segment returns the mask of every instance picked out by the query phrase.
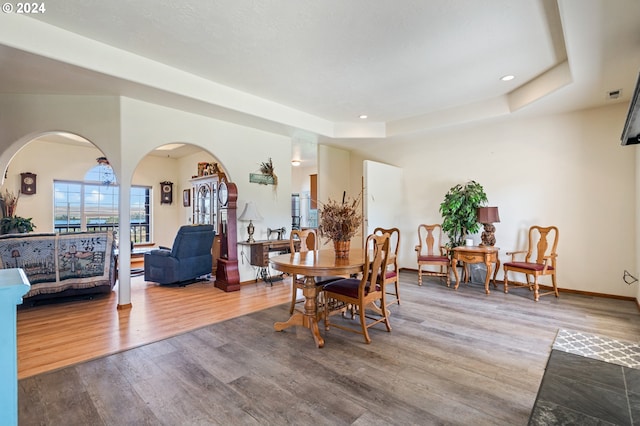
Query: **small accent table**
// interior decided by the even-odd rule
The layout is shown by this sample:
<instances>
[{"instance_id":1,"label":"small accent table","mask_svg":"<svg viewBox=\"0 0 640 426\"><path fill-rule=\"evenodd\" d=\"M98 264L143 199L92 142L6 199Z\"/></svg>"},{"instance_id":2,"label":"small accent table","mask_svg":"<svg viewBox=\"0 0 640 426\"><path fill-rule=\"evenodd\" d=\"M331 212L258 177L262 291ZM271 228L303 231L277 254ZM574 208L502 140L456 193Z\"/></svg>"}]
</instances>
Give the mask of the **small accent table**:
<instances>
[{"instance_id":1,"label":"small accent table","mask_svg":"<svg viewBox=\"0 0 640 426\"><path fill-rule=\"evenodd\" d=\"M452 259L452 264L456 282L454 289L458 288L460 281L456 266L458 261L462 261L465 265L470 264L483 263L486 265L487 271L485 282L485 290L486 294L490 294L489 285L493 264L497 264L493 273L493 284L495 289L497 286L495 279L500 266L500 261L498 256L499 248L491 246L459 246L452 249L453 254ZM465 281L469 280L469 274L466 274Z\"/></svg>"},{"instance_id":2,"label":"small accent table","mask_svg":"<svg viewBox=\"0 0 640 426\"><path fill-rule=\"evenodd\" d=\"M264 281L272 285L274 281L282 280L280 277L272 277L269 271L269 258L270 253L288 253L290 249L290 239L281 239L279 240L259 240L251 243L247 242L237 242L241 245L248 246L250 251L249 257L250 259L250 264L259 268L256 277L256 281L260 278ZM295 246L299 247L299 242L295 241Z\"/></svg>"}]
</instances>

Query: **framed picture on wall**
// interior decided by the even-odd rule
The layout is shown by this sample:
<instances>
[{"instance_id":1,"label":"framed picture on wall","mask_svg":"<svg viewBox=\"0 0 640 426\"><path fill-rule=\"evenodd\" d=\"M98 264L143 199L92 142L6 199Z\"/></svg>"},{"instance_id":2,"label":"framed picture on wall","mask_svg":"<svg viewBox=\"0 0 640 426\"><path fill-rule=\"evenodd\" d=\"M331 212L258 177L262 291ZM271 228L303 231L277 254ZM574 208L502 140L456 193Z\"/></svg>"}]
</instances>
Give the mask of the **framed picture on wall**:
<instances>
[{"instance_id":1,"label":"framed picture on wall","mask_svg":"<svg viewBox=\"0 0 640 426\"><path fill-rule=\"evenodd\" d=\"M183 206L185 207L189 207L190 205L190 189L186 189L184 190L183 191Z\"/></svg>"}]
</instances>

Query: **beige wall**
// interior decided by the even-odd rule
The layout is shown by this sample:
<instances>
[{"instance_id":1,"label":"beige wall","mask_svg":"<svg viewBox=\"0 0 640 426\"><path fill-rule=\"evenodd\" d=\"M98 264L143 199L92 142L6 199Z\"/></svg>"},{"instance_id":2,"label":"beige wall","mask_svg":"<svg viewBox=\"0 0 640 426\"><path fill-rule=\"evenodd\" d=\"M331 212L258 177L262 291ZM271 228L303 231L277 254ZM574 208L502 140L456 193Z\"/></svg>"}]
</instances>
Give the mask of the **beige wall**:
<instances>
[{"instance_id":1,"label":"beige wall","mask_svg":"<svg viewBox=\"0 0 640 426\"><path fill-rule=\"evenodd\" d=\"M619 139L627 109L625 105L617 104L609 107L547 117L520 119L514 118L507 122L481 124L414 137L389 145L382 141L373 140L366 144L368 155L353 154L354 158L375 160L403 168L405 181L403 210L404 218L400 226L403 238L400 260L400 267L415 268L415 246L418 223L440 223L439 205L448 189L458 183L474 179L484 186L490 205L499 206L501 222L496 224L496 237L503 262L508 259L504 252L524 248L526 230L533 224L558 226L560 231L558 267L559 287L592 292L635 297L638 291L636 285L630 286L622 281L623 270L637 271L636 238L636 164L634 147L621 147Z\"/></svg>"}]
</instances>

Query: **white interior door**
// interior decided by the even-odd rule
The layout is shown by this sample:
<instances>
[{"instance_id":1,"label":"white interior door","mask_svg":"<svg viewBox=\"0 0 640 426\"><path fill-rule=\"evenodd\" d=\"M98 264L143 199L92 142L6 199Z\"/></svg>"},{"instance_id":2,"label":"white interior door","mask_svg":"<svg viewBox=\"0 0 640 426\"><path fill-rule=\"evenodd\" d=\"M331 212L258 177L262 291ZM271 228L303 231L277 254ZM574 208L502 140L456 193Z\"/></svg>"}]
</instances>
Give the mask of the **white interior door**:
<instances>
[{"instance_id":1,"label":"white interior door","mask_svg":"<svg viewBox=\"0 0 640 426\"><path fill-rule=\"evenodd\" d=\"M367 160L363 162L363 173L364 181L363 198L364 222L366 231L365 236L371 234L376 227L390 228L395 227L401 228L400 219L400 215L402 210L403 180L403 172L401 168L377 162Z\"/></svg>"}]
</instances>

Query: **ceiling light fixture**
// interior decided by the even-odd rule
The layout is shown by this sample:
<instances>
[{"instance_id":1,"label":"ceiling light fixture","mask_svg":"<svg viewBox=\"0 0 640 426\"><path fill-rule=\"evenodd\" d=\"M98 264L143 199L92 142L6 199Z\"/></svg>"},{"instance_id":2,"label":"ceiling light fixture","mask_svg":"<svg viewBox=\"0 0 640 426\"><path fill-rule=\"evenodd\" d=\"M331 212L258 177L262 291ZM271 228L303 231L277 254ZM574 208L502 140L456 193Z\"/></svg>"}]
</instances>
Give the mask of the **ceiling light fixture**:
<instances>
[{"instance_id":1,"label":"ceiling light fixture","mask_svg":"<svg viewBox=\"0 0 640 426\"><path fill-rule=\"evenodd\" d=\"M510 81L514 79L516 77L513 75L506 75L502 77L499 79L502 81Z\"/></svg>"},{"instance_id":2,"label":"ceiling light fixture","mask_svg":"<svg viewBox=\"0 0 640 426\"><path fill-rule=\"evenodd\" d=\"M369 117L365 114L362 114L358 117L361 119L366 119Z\"/></svg>"},{"instance_id":3,"label":"ceiling light fixture","mask_svg":"<svg viewBox=\"0 0 640 426\"><path fill-rule=\"evenodd\" d=\"M300 166L301 162L302 161L296 160L292 160L291 163L291 165L295 167Z\"/></svg>"}]
</instances>

